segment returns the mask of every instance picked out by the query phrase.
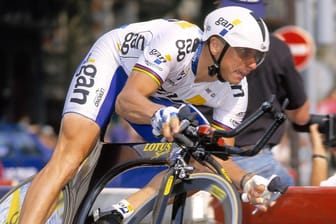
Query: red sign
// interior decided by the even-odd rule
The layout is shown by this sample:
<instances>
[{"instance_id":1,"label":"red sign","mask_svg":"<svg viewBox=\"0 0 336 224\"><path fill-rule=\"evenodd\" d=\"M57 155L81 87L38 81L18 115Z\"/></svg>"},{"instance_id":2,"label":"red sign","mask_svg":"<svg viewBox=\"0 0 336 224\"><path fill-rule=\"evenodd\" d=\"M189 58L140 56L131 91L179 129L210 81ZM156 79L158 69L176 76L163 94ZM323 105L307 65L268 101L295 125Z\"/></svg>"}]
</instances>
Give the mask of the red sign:
<instances>
[{"instance_id":1,"label":"red sign","mask_svg":"<svg viewBox=\"0 0 336 224\"><path fill-rule=\"evenodd\" d=\"M300 71L304 69L313 56L315 50L315 46L314 42L309 33L301 28L294 26L285 26L275 31L274 34L288 44L289 47L293 56L294 61L296 68Z\"/></svg>"}]
</instances>

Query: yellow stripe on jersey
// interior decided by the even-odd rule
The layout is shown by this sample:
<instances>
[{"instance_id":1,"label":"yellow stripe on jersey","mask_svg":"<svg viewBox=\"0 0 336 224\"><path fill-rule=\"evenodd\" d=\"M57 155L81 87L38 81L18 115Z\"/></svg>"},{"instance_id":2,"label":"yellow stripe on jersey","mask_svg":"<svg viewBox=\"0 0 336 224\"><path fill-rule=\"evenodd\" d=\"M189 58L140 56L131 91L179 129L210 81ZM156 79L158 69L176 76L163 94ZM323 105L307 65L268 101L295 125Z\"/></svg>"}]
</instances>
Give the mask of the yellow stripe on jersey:
<instances>
[{"instance_id":1,"label":"yellow stripe on jersey","mask_svg":"<svg viewBox=\"0 0 336 224\"><path fill-rule=\"evenodd\" d=\"M206 103L206 99L204 99L201 95L197 95L193 97L186 100L188 102L195 105L202 105Z\"/></svg>"},{"instance_id":2,"label":"yellow stripe on jersey","mask_svg":"<svg viewBox=\"0 0 336 224\"><path fill-rule=\"evenodd\" d=\"M211 126L216 129L219 130L226 130L224 128L213 123L211 123Z\"/></svg>"},{"instance_id":3,"label":"yellow stripe on jersey","mask_svg":"<svg viewBox=\"0 0 336 224\"><path fill-rule=\"evenodd\" d=\"M181 28L186 29L184 28L189 28L195 26L195 25L186 21L179 21L175 23L181 27Z\"/></svg>"},{"instance_id":4,"label":"yellow stripe on jersey","mask_svg":"<svg viewBox=\"0 0 336 224\"><path fill-rule=\"evenodd\" d=\"M161 84L161 83L159 79L154 75L146 70L138 67L134 67L133 70L141 72L147 75L153 79L158 85L159 87Z\"/></svg>"},{"instance_id":5,"label":"yellow stripe on jersey","mask_svg":"<svg viewBox=\"0 0 336 224\"><path fill-rule=\"evenodd\" d=\"M219 130L227 130L227 131L231 130L231 128L215 120L213 120L211 124L212 127Z\"/></svg>"}]
</instances>

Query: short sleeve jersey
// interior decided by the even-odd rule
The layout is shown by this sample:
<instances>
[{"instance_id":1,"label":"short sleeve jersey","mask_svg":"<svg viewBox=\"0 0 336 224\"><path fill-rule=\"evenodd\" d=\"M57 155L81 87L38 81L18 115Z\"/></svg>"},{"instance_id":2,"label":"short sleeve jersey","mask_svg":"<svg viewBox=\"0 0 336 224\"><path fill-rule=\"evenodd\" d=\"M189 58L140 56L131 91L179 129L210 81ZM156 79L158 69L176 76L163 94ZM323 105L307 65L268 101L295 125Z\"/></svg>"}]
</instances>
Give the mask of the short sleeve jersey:
<instances>
[{"instance_id":1,"label":"short sleeve jersey","mask_svg":"<svg viewBox=\"0 0 336 224\"><path fill-rule=\"evenodd\" d=\"M91 49L86 58L82 63L87 64L94 63L98 75L102 73L98 81L97 74L96 77L97 89L100 84L104 85L111 82L113 76L120 66L128 76L133 70L140 71L149 76L157 83L159 87L153 97L157 97L167 99L174 102L185 103L189 103L195 105L205 105L214 108L213 119L213 125L220 129L233 128L240 123L243 118L247 104L247 83L244 78L239 85L231 85L227 82L214 81L194 83L198 60L202 45L201 39L202 35L202 31L195 25L185 21L158 19L145 22L135 23L118 28L107 33L97 40ZM98 105L90 111L86 104L85 109L80 109L75 105L71 105L71 98L75 94L71 89L75 88L73 83L68 92L67 101L65 106L64 113L73 111L84 114L88 117L94 120L98 113L101 113ZM101 97L103 102L106 96L103 93ZM106 89L111 87L103 87Z\"/></svg>"}]
</instances>

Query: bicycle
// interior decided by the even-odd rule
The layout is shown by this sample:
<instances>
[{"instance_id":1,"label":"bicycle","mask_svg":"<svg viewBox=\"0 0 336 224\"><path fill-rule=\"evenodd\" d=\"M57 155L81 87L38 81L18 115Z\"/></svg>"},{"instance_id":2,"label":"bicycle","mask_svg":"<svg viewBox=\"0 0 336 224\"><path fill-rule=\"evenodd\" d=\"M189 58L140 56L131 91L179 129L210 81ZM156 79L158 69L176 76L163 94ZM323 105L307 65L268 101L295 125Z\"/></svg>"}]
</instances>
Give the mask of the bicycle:
<instances>
[{"instance_id":1,"label":"bicycle","mask_svg":"<svg viewBox=\"0 0 336 224\"><path fill-rule=\"evenodd\" d=\"M109 182L121 173L136 167L157 166L168 166L168 171L162 183L159 193L155 195L128 219L124 223L140 223L151 211L153 223L161 223L169 200L173 195L175 198L172 204L172 219L174 223L183 223L183 212L188 192L203 191L207 192L219 201L225 216L225 223L241 223L242 217L241 199L239 193L224 170L220 166L210 155L215 155L225 160L232 155L252 156L260 151L277 128L286 118L283 111L277 112L272 111L272 100L264 103L254 114L239 125L236 129L226 132L217 130L212 132L209 126L199 126L194 122L194 118L188 115L181 120L181 132L175 136L175 143L158 142L154 143L141 143L115 144L98 141L96 146L82 165L76 175L64 188L60 194L56 209L46 223L50 224L73 223L91 223L93 219L93 206L98 196ZM222 137L233 137L261 116L268 112L274 113L275 120L268 130L251 151L246 151L236 147L230 147L221 143ZM31 177L6 194L0 201L0 219L0 223L16 223L25 193L33 177ZM191 157L203 164L208 164L215 173L193 173L194 169L189 163ZM278 179L274 179L273 189L268 189L275 192L272 200L284 193L288 186L282 186Z\"/></svg>"}]
</instances>

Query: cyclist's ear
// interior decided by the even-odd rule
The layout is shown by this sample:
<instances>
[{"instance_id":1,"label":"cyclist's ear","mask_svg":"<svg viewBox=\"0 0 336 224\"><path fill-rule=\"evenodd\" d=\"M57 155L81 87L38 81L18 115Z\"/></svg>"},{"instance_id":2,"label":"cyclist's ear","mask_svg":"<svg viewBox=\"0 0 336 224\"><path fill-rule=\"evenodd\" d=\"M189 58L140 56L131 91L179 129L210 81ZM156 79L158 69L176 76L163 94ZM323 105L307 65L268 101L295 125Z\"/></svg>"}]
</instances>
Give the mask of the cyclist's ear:
<instances>
[{"instance_id":1,"label":"cyclist's ear","mask_svg":"<svg viewBox=\"0 0 336 224\"><path fill-rule=\"evenodd\" d=\"M210 51L213 55L218 55L222 52L223 48L227 43L223 40L217 37L217 36L213 36L209 38L208 43Z\"/></svg>"}]
</instances>

